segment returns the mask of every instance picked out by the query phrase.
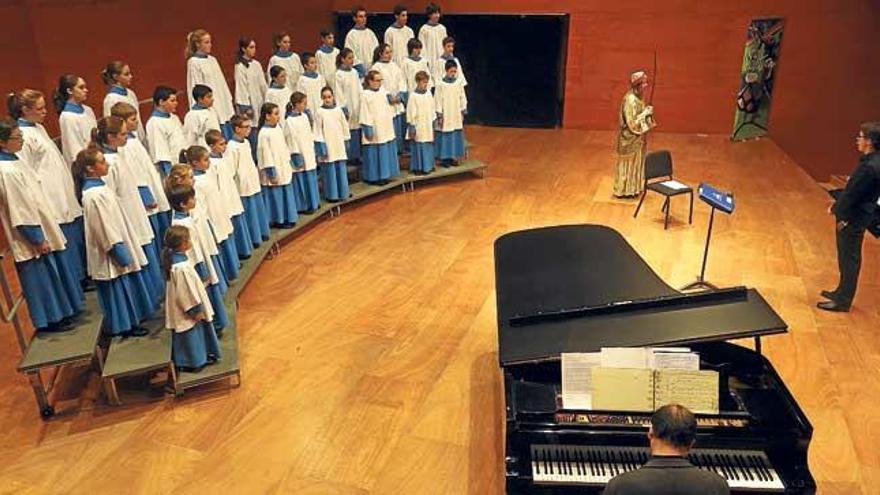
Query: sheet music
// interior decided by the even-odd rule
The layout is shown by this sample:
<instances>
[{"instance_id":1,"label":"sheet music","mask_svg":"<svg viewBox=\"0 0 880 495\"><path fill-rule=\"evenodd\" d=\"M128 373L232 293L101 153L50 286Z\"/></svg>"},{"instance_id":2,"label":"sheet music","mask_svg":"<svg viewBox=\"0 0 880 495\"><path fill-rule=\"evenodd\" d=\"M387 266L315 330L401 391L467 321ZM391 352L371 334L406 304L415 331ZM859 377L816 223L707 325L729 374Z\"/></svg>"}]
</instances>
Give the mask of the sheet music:
<instances>
[{"instance_id":1,"label":"sheet music","mask_svg":"<svg viewBox=\"0 0 880 495\"><path fill-rule=\"evenodd\" d=\"M601 350L601 366L604 368L627 368L636 369L649 367L649 360L650 348L642 347L603 347Z\"/></svg>"},{"instance_id":2,"label":"sheet music","mask_svg":"<svg viewBox=\"0 0 880 495\"><path fill-rule=\"evenodd\" d=\"M611 368L597 367L592 369L592 383L593 387L592 402L592 409L597 410L629 411L636 412L652 412L654 408L654 370L645 369Z\"/></svg>"},{"instance_id":3,"label":"sheet music","mask_svg":"<svg viewBox=\"0 0 880 495\"><path fill-rule=\"evenodd\" d=\"M663 181L661 184L675 190L680 190L689 188L689 186L678 181L673 179L669 179L671 180Z\"/></svg>"},{"instance_id":4,"label":"sheet music","mask_svg":"<svg viewBox=\"0 0 880 495\"><path fill-rule=\"evenodd\" d=\"M653 348L649 360L649 367L653 369L672 369L699 370L699 353L691 352L689 348Z\"/></svg>"},{"instance_id":5,"label":"sheet music","mask_svg":"<svg viewBox=\"0 0 880 495\"><path fill-rule=\"evenodd\" d=\"M719 408L719 376L717 372L709 370L698 371L674 369L654 370L655 376L654 390L655 394L655 404L657 408L670 403L677 403L686 407L695 413L718 414Z\"/></svg>"},{"instance_id":6,"label":"sheet music","mask_svg":"<svg viewBox=\"0 0 880 495\"><path fill-rule=\"evenodd\" d=\"M600 365L600 352L591 353L561 353L562 379L562 409L588 410L592 408L592 390L591 369Z\"/></svg>"}]
</instances>

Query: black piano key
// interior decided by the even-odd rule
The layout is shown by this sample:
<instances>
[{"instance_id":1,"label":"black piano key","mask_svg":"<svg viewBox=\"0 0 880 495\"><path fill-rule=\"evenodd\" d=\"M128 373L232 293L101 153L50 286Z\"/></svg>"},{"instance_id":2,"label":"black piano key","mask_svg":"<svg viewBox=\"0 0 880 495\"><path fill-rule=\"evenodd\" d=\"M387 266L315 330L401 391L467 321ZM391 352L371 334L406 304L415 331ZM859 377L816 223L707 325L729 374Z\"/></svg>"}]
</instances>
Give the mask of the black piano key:
<instances>
[{"instance_id":1,"label":"black piano key","mask_svg":"<svg viewBox=\"0 0 880 495\"><path fill-rule=\"evenodd\" d=\"M751 473L747 467L745 463L742 455L736 454L734 458L736 463L740 470L743 474L744 479L750 481L755 481Z\"/></svg>"},{"instance_id":2,"label":"black piano key","mask_svg":"<svg viewBox=\"0 0 880 495\"><path fill-rule=\"evenodd\" d=\"M562 458L563 466L563 474L570 476L572 473L570 462L568 454L567 448L563 447L560 450L560 457Z\"/></svg>"},{"instance_id":3,"label":"black piano key","mask_svg":"<svg viewBox=\"0 0 880 495\"><path fill-rule=\"evenodd\" d=\"M586 468L583 458L582 453L580 449L576 449L574 453L575 455L577 470L579 476L585 476L586 474L585 468Z\"/></svg>"},{"instance_id":4,"label":"black piano key","mask_svg":"<svg viewBox=\"0 0 880 495\"><path fill-rule=\"evenodd\" d=\"M764 473L767 481L772 481L773 477L770 471L770 468L762 457L758 457L759 466L760 466Z\"/></svg>"},{"instance_id":5,"label":"black piano key","mask_svg":"<svg viewBox=\"0 0 880 495\"><path fill-rule=\"evenodd\" d=\"M719 454L715 453L714 458L715 462L722 472L725 479L729 480L733 479L731 475L728 471Z\"/></svg>"},{"instance_id":6,"label":"black piano key","mask_svg":"<svg viewBox=\"0 0 880 495\"><path fill-rule=\"evenodd\" d=\"M601 475L604 476L606 475L606 467L603 453L601 449L597 449L597 459L600 470Z\"/></svg>"},{"instance_id":7,"label":"black piano key","mask_svg":"<svg viewBox=\"0 0 880 495\"><path fill-rule=\"evenodd\" d=\"M739 480L739 476L735 468L732 464L728 455L726 454L720 454L720 457L724 466L725 466L728 472L734 480Z\"/></svg>"},{"instance_id":8,"label":"black piano key","mask_svg":"<svg viewBox=\"0 0 880 495\"><path fill-rule=\"evenodd\" d=\"M551 473L550 469L549 454L548 449L544 448L543 450L542 448L542 458L544 466L544 470L545 474L547 474Z\"/></svg>"},{"instance_id":9,"label":"black piano key","mask_svg":"<svg viewBox=\"0 0 880 495\"><path fill-rule=\"evenodd\" d=\"M749 456L749 459L754 471L759 479L762 481L768 481L766 474L759 460L756 456Z\"/></svg>"},{"instance_id":10,"label":"black piano key","mask_svg":"<svg viewBox=\"0 0 880 495\"><path fill-rule=\"evenodd\" d=\"M534 471L533 475L535 476L541 474L541 462L540 458L539 449L533 449L532 452L533 456L532 459L534 467Z\"/></svg>"},{"instance_id":11,"label":"black piano key","mask_svg":"<svg viewBox=\"0 0 880 495\"><path fill-rule=\"evenodd\" d=\"M555 450L552 446L549 450L550 466L550 473L556 475L560 474L559 471L558 459L557 459L555 454Z\"/></svg>"}]
</instances>

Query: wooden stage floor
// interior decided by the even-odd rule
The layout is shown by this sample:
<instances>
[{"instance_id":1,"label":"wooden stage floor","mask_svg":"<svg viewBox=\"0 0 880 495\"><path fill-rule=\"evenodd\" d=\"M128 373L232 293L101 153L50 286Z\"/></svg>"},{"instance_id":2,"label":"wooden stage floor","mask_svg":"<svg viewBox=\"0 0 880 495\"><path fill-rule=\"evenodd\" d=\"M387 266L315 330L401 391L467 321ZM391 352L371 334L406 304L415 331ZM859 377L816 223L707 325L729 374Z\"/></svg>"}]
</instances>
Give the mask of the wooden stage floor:
<instances>
[{"instance_id":1,"label":"wooden stage floor","mask_svg":"<svg viewBox=\"0 0 880 495\"><path fill-rule=\"evenodd\" d=\"M473 156L490 164L485 179L465 177L418 187L411 193L393 192L320 222L282 249L280 256L265 262L240 299L239 329L243 383L237 390L211 385L177 400L163 396L157 383L146 393L147 379L122 381L124 407L108 407L99 393L95 376L79 369L66 372L56 393L63 399L58 417L45 423L38 419L28 381L14 371L19 357L12 330L0 332L0 493L204 493L213 489L227 493L440 494L502 493L502 401L497 362L492 243L502 233L525 228L566 223L602 223L618 229L665 280L676 287L692 280L698 272L708 209L698 201L692 226L686 223L687 199L675 198L670 229L664 232L659 198L650 196L637 221L631 217L636 203L611 199L614 136L609 132L472 128L467 130ZM814 308L819 289L835 287L836 271L833 231L826 194L770 140L732 144L724 136L656 135L650 146L672 150L679 179L694 184L702 180L736 192L738 211L718 218L706 278L719 285L757 287L790 325L790 334L766 338L763 348L815 426L809 464L823 494L877 493L880 485L880 313L878 242L868 239L859 293L851 314L828 314Z\"/></svg>"}]
</instances>

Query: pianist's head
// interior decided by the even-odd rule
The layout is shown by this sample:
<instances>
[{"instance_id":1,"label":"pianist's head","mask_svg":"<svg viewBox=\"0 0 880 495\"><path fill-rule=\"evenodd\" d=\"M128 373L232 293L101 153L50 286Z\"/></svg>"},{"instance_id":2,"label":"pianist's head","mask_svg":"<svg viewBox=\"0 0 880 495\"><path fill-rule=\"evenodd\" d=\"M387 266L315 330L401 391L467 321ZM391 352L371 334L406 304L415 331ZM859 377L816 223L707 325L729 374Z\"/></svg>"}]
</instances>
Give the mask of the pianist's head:
<instances>
[{"instance_id":1,"label":"pianist's head","mask_svg":"<svg viewBox=\"0 0 880 495\"><path fill-rule=\"evenodd\" d=\"M693 413L683 406L676 404L668 404L658 409L652 416L650 429L648 435L652 455L685 455L690 449L695 441L696 431L696 421Z\"/></svg>"}]
</instances>

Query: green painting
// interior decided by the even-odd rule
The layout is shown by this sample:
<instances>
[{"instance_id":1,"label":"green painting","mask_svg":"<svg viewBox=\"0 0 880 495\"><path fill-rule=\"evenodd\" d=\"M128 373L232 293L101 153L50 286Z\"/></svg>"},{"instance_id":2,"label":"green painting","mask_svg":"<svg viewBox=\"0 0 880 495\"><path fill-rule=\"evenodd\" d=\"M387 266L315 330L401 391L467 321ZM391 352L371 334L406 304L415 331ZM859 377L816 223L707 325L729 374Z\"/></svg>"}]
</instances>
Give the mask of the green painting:
<instances>
[{"instance_id":1,"label":"green painting","mask_svg":"<svg viewBox=\"0 0 880 495\"><path fill-rule=\"evenodd\" d=\"M736 111L733 131L731 139L736 141L761 137L767 134L769 126L769 117L773 90L784 26L784 18L761 18L752 20L748 29L743 59L740 86L736 99Z\"/></svg>"}]
</instances>

